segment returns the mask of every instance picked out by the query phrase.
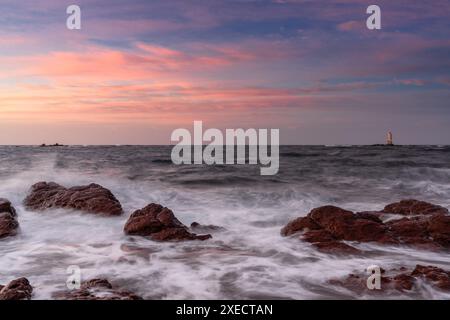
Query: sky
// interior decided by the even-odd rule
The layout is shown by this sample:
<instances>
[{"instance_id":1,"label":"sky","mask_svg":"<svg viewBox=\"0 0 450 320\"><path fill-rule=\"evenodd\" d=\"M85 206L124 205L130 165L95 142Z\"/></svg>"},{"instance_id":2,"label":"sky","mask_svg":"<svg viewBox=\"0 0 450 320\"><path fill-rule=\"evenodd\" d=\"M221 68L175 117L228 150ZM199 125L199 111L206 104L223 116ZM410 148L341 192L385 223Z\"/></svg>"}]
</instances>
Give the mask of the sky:
<instances>
[{"instance_id":1,"label":"sky","mask_svg":"<svg viewBox=\"0 0 450 320\"><path fill-rule=\"evenodd\" d=\"M205 128L279 128L281 144L361 144L384 143L387 130L393 131L395 142L401 144L450 144L450 0L419 1L415 0L313 0L163 0L0 0L0 144L34 144L49 143L78 144L169 144L171 132L178 128L193 129L193 120L202 120ZM366 8L372 4L380 5L382 30L368 30ZM68 30L66 8L73 3L81 7L81 30Z\"/></svg>"}]
</instances>

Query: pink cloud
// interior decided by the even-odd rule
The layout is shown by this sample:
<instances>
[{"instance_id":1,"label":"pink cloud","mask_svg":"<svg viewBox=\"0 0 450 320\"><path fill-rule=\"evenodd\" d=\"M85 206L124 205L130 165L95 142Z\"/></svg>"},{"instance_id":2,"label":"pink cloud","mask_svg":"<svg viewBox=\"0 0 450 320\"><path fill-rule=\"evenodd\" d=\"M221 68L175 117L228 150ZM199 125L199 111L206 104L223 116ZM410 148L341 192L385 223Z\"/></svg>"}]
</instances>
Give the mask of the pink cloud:
<instances>
[{"instance_id":1,"label":"pink cloud","mask_svg":"<svg viewBox=\"0 0 450 320\"><path fill-rule=\"evenodd\" d=\"M361 31L364 30L365 26L363 22L362 21L358 21L352 20L353 21L349 21L338 24L337 29L341 31L353 31L357 30Z\"/></svg>"}]
</instances>

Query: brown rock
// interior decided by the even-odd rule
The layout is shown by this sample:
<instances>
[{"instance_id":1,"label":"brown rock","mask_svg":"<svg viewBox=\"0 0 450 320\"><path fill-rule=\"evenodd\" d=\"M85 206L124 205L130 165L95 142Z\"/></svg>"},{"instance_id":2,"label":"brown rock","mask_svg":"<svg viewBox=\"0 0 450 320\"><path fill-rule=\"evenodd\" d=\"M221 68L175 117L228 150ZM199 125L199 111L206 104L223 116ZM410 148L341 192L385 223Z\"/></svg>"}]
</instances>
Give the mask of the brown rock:
<instances>
[{"instance_id":1,"label":"brown rock","mask_svg":"<svg viewBox=\"0 0 450 320\"><path fill-rule=\"evenodd\" d=\"M6 199L2 198L0 198L0 213L2 213L6 212L11 214L11 216L16 217L16 211L14 207L12 206L10 201Z\"/></svg>"},{"instance_id":2,"label":"brown rock","mask_svg":"<svg viewBox=\"0 0 450 320\"><path fill-rule=\"evenodd\" d=\"M441 214L430 217L427 230L434 241L447 248L450 248L450 216Z\"/></svg>"},{"instance_id":3,"label":"brown rock","mask_svg":"<svg viewBox=\"0 0 450 320\"><path fill-rule=\"evenodd\" d=\"M58 299L71 300L142 300L142 297L138 296L131 292L122 290L115 289L113 285L109 281L105 279L93 279L82 283L79 290L74 290L66 292L60 292L55 294L54 298Z\"/></svg>"},{"instance_id":4,"label":"brown rock","mask_svg":"<svg viewBox=\"0 0 450 320\"><path fill-rule=\"evenodd\" d=\"M399 291L408 291L412 290L415 283L416 279L410 275L406 274L401 274L394 276L391 281L392 282L395 289Z\"/></svg>"},{"instance_id":5,"label":"brown rock","mask_svg":"<svg viewBox=\"0 0 450 320\"><path fill-rule=\"evenodd\" d=\"M443 290L450 291L450 272L434 266L427 266L417 265L411 274L411 276L423 278L429 281L434 285Z\"/></svg>"},{"instance_id":6,"label":"brown rock","mask_svg":"<svg viewBox=\"0 0 450 320\"><path fill-rule=\"evenodd\" d=\"M211 238L211 235L198 235L189 232L187 227L178 220L170 209L157 204L152 203L145 207L132 213L124 227L124 232L128 235L134 235L147 236L156 241L172 241L195 240L205 240Z\"/></svg>"},{"instance_id":7,"label":"brown rock","mask_svg":"<svg viewBox=\"0 0 450 320\"><path fill-rule=\"evenodd\" d=\"M362 252L361 251L353 247L342 242L336 241L331 241L327 242L322 242L314 243L314 244L318 249L320 251L325 253L336 254L359 254Z\"/></svg>"},{"instance_id":8,"label":"brown rock","mask_svg":"<svg viewBox=\"0 0 450 320\"><path fill-rule=\"evenodd\" d=\"M428 225L428 219L420 217L415 217L411 218L404 218L390 221L386 223L390 230L398 237L406 238L411 237L427 237L428 233L427 231Z\"/></svg>"},{"instance_id":9,"label":"brown rock","mask_svg":"<svg viewBox=\"0 0 450 320\"><path fill-rule=\"evenodd\" d=\"M319 230L315 230L307 231L303 234L302 238L306 241L313 243L338 241L337 240L339 239L337 239L329 232L323 229Z\"/></svg>"},{"instance_id":10,"label":"brown rock","mask_svg":"<svg viewBox=\"0 0 450 320\"><path fill-rule=\"evenodd\" d=\"M312 210L308 216L321 227L331 233L337 240L358 241L375 241L385 236L386 234L386 228L375 216L366 214L360 215L354 214L353 212L332 206L324 206Z\"/></svg>"},{"instance_id":11,"label":"brown rock","mask_svg":"<svg viewBox=\"0 0 450 320\"><path fill-rule=\"evenodd\" d=\"M4 199L0 199L0 239L3 238L16 235L19 227L19 224L16 218L16 212L14 208L8 200Z\"/></svg>"},{"instance_id":12,"label":"brown rock","mask_svg":"<svg viewBox=\"0 0 450 320\"><path fill-rule=\"evenodd\" d=\"M91 213L112 216L121 215L123 212L121 204L109 190L97 184L67 188L53 182L39 182L32 186L30 192L24 201L25 206L31 210L43 210L53 208L60 208L73 209Z\"/></svg>"},{"instance_id":13,"label":"brown rock","mask_svg":"<svg viewBox=\"0 0 450 320\"><path fill-rule=\"evenodd\" d=\"M369 290L366 283L369 276L361 273L357 275L351 274L343 279L333 279L329 281L331 284L341 286L358 293L367 293L376 294L381 292L398 291L406 293L410 292L413 293L417 280L421 279L438 288L445 291L450 291L450 272L434 266L427 266L417 265L412 272L407 272L405 267L400 268L401 273L394 269L389 271L389 273L397 273L393 275L381 277L381 290Z\"/></svg>"},{"instance_id":14,"label":"brown rock","mask_svg":"<svg viewBox=\"0 0 450 320\"><path fill-rule=\"evenodd\" d=\"M382 239L387 242L389 238L386 226L382 223L380 219L374 215L366 213L360 215L334 206L323 206L312 210L307 216L296 219L286 225L281 231L281 235L288 236L299 232L303 232L303 239L308 242L312 243L322 251L326 252L347 253L357 253L360 251L355 248L339 241L343 240L350 241L377 241Z\"/></svg>"},{"instance_id":15,"label":"brown rock","mask_svg":"<svg viewBox=\"0 0 450 320\"><path fill-rule=\"evenodd\" d=\"M19 300L30 299L32 294L33 289L29 282L26 278L20 278L10 282L10 283L5 286L1 286L0 293L0 300Z\"/></svg>"},{"instance_id":16,"label":"brown rock","mask_svg":"<svg viewBox=\"0 0 450 320\"><path fill-rule=\"evenodd\" d=\"M381 212L386 213L406 215L416 215L439 214L448 214L448 210L442 206L436 205L427 202L411 199L403 200L399 202L390 204L385 207Z\"/></svg>"},{"instance_id":17,"label":"brown rock","mask_svg":"<svg viewBox=\"0 0 450 320\"><path fill-rule=\"evenodd\" d=\"M301 217L294 220L290 222L281 230L281 234L284 236L289 236L291 235L302 231L315 230L321 229L322 228L309 217L308 216L306 217Z\"/></svg>"},{"instance_id":18,"label":"brown rock","mask_svg":"<svg viewBox=\"0 0 450 320\"><path fill-rule=\"evenodd\" d=\"M325 250L332 251L333 247L339 250L351 252L350 248L357 250L346 244L341 245L339 241L376 242L383 244L398 244L413 245L424 249L437 250L450 247L450 216L442 212L447 212L446 208L415 200L405 200L386 207L391 211L410 216L383 223L379 216L384 215L384 212L362 212L355 214L350 211L333 206L326 206L315 208L305 217L298 218L288 223L281 231L282 236L289 236L300 232L303 239ZM421 211L423 215L416 215Z\"/></svg>"}]
</instances>

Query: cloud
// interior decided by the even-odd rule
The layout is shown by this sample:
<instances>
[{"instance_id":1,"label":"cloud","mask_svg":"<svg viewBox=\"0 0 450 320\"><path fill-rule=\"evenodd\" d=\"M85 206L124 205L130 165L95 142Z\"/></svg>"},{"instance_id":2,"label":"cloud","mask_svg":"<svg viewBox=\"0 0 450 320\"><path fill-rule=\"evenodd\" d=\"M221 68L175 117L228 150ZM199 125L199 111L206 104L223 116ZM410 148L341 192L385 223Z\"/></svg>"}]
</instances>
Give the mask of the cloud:
<instances>
[{"instance_id":1,"label":"cloud","mask_svg":"<svg viewBox=\"0 0 450 320\"><path fill-rule=\"evenodd\" d=\"M363 22L360 20L361 21L351 20L353 21L349 21L338 24L337 29L340 31L347 31L364 30L365 26Z\"/></svg>"}]
</instances>

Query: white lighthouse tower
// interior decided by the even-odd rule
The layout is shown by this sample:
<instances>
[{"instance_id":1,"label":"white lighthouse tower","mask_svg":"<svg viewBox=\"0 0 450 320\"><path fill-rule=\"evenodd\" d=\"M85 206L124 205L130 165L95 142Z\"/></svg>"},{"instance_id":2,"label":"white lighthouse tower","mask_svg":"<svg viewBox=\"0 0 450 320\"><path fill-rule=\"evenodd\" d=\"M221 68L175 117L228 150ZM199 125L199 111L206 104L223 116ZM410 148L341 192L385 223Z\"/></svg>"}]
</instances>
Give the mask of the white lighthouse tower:
<instances>
[{"instance_id":1,"label":"white lighthouse tower","mask_svg":"<svg viewBox=\"0 0 450 320\"><path fill-rule=\"evenodd\" d=\"M391 131L390 130L387 134L387 138L386 145L391 146L395 145L393 143L393 135Z\"/></svg>"}]
</instances>

